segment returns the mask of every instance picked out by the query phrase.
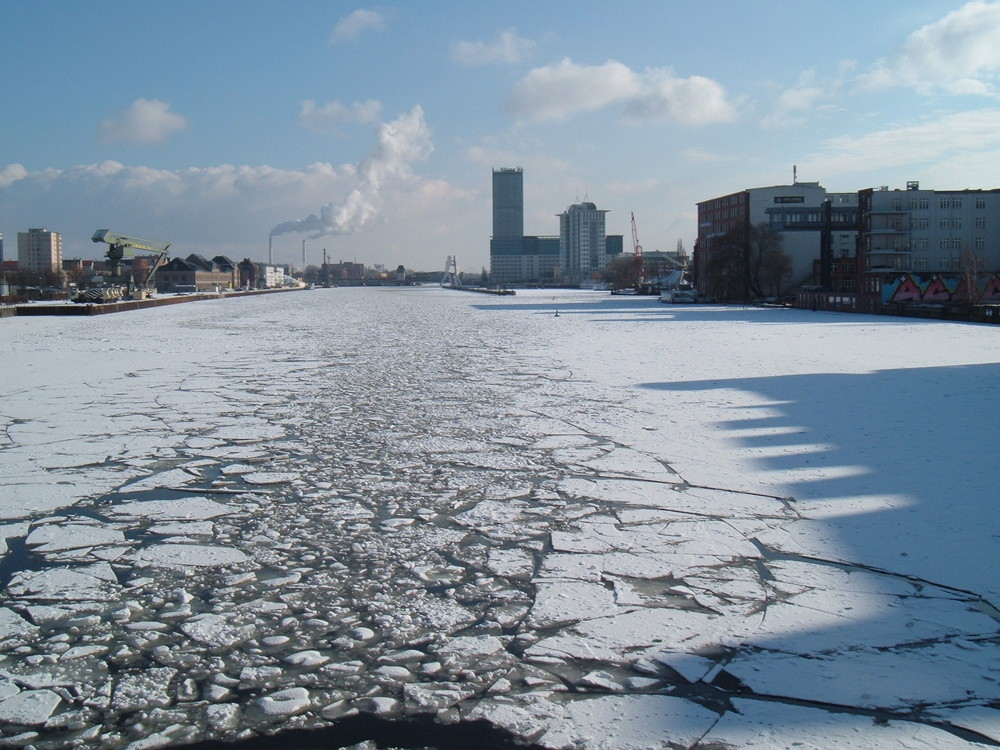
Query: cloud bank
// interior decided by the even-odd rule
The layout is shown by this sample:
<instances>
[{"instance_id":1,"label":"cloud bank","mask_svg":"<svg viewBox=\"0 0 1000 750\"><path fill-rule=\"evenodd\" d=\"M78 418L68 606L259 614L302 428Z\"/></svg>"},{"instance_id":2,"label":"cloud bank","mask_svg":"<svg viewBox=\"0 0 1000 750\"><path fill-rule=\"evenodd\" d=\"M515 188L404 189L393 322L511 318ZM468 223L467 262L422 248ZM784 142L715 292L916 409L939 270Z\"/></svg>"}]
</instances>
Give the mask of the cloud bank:
<instances>
[{"instance_id":1,"label":"cloud bank","mask_svg":"<svg viewBox=\"0 0 1000 750\"><path fill-rule=\"evenodd\" d=\"M599 110L612 105L620 105L622 117L635 121L668 121L691 125L728 122L736 118L736 108L727 101L724 88L714 80L699 75L681 79L671 68L657 68L638 73L622 63L612 60L598 66L579 65L566 58L556 64L534 69L516 83L506 103L507 110L516 116L532 121L561 120L575 113Z\"/></svg>"},{"instance_id":2,"label":"cloud bank","mask_svg":"<svg viewBox=\"0 0 1000 750\"><path fill-rule=\"evenodd\" d=\"M421 107L379 126L374 144L360 163L335 166L321 161L293 171L266 166L221 165L173 170L127 165L112 160L69 168L30 171L18 162L0 166L0 214L9 217L19 226L44 226L63 235L66 257L91 257L94 252L89 239L96 228L109 227L120 232L171 241L179 257L191 252L261 257L271 226L276 234L300 232L316 237L347 234L373 228L385 217L384 202L393 206L392 219L409 222L408 237L421 233L412 224L424 222L429 212L440 218L449 213L451 202L465 202L469 198L446 182L423 179L412 170L434 150ZM317 202L317 195L331 198L317 213L273 226L283 216L293 216Z\"/></svg>"}]
</instances>

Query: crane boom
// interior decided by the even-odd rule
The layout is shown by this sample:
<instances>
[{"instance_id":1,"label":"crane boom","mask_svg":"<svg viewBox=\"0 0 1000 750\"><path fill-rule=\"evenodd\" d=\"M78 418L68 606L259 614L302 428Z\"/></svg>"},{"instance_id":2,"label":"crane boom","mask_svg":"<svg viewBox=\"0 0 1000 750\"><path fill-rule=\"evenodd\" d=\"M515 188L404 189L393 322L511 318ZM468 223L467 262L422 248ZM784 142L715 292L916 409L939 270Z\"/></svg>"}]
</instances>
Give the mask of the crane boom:
<instances>
[{"instance_id":1,"label":"crane boom","mask_svg":"<svg viewBox=\"0 0 1000 750\"><path fill-rule=\"evenodd\" d=\"M113 247L118 247L124 250L130 248L134 250L146 251L161 254L165 254L171 243L153 240L149 240L116 233L108 229L98 229L91 238L94 243L103 242Z\"/></svg>"},{"instance_id":2,"label":"crane boom","mask_svg":"<svg viewBox=\"0 0 1000 750\"><path fill-rule=\"evenodd\" d=\"M166 261L167 251L171 243L162 241L145 239L117 233L107 229L98 229L91 238L94 243L102 242L109 245L106 255L111 267L111 275L113 279L118 279L120 275L120 262L124 256L133 257L137 251L141 251L153 253L159 256L149 271L142 283L143 290L150 285L157 270Z\"/></svg>"},{"instance_id":3,"label":"crane boom","mask_svg":"<svg viewBox=\"0 0 1000 750\"><path fill-rule=\"evenodd\" d=\"M645 282L645 272L643 250L638 238L636 220L635 221L634 211L631 215L631 227L634 252L635 274L635 285L637 292Z\"/></svg>"}]
</instances>

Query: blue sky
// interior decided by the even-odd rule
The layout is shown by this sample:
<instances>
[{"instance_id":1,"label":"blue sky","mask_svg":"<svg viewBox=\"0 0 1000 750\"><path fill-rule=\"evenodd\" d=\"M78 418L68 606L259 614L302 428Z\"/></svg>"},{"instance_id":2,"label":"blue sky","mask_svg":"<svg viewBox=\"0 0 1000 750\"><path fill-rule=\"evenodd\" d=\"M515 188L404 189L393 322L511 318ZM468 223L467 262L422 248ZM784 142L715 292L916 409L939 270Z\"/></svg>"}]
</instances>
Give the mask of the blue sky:
<instances>
[{"instance_id":1,"label":"blue sky","mask_svg":"<svg viewBox=\"0 0 1000 750\"><path fill-rule=\"evenodd\" d=\"M97 228L173 242L172 253L266 260L270 241L276 261L301 264L304 240L308 264L341 259L426 270L443 269L449 254L470 272L489 265L492 167L524 168L526 234L558 234L557 214L584 198L607 210L608 232L629 235L632 212L645 250L691 248L697 231L695 202L744 188L789 183L796 165L798 178L841 192L919 180L924 189L995 188L1000 177L1000 3L905 0L777 3L724 1L455 3L434 1L371 5L327 1L185 0L166 2L0 0L0 226L8 259L16 256L16 232L39 225L63 234L65 257L98 257L104 249L89 240Z\"/></svg>"}]
</instances>

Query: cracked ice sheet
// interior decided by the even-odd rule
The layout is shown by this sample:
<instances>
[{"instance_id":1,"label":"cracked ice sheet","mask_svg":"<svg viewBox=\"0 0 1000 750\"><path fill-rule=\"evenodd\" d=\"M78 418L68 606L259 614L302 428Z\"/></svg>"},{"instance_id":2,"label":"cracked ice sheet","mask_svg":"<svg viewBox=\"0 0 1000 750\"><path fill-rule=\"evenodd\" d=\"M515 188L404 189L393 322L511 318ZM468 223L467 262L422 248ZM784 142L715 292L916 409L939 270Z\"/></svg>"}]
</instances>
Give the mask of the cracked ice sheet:
<instances>
[{"instance_id":1,"label":"cracked ice sheet","mask_svg":"<svg viewBox=\"0 0 1000 750\"><path fill-rule=\"evenodd\" d=\"M532 646L525 654L529 659L554 657L564 659L598 660L621 665L630 664L643 655L653 655L666 650L678 652L705 652L715 650L720 646L736 646L759 624L760 616L745 616L741 613L729 616L672 608L637 608L611 617L603 617L580 622Z\"/></svg>"},{"instance_id":2,"label":"cracked ice sheet","mask_svg":"<svg viewBox=\"0 0 1000 750\"><path fill-rule=\"evenodd\" d=\"M717 719L716 713L684 699L659 695L642 695L625 698L614 696L573 700L563 704L563 715L555 720L537 742L543 746L551 748L585 747L589 750L648 750L652 748L674 746L689 747L701 737Z\"/></svg>"},{"instance_id":3,"label":"cracked ice sheet","mask_svg":"<svg viewBox=\"0 0 1000 750\"><path fill-rule=\"evenodd\" d=\"M890 650L863 649L837 652L803 658L781 653L751 653L738 655L724 668L756 694L810 700L833 705L899 710L931 704L954 703L974 699L990 701L1000 700L1000 665L991 659L993 644L962 641L956 643L940 643L924 646L906 646Z\"/></svg>"},{"instance_id":4,"label":"cracked ice sheet","mask_svg":"<svg viewBox=\"0 0 1000 750\"><path fill-rule=\"evenodd\" d=\"M814 590L793 595L784 601L768 605L761 627L748 640L746 645L780 651L803 654L860 648L888 648L897 644L916 643L947 638L988 636L996 631L996 621L981 611L971 609L969 603L959 600L888 594L859 593L833 589Z\"/></svg>"},{"instance_id":5,"label":"cracked ice sheet","mask_svg":"<svg viewBox=\"0 0 1000 750\"><path fill-rule=\"evenodd\" d=\"M806 707L734 698L732 702L734 710L726 712L701 741L705 747L766 748L794 748L798 750L899 750L908 748L932 750L969 750L973 748L987 749L988 745L965 740L939 729L914 722L892 721L877 723L870 717L845 713L834 713Z\"/></svg>"},{"instance_id":6,"label":"cracked ice sheet","mask_svg":"<svg viewBox=\"0 0 1000 750\"><path fill-rule=\"evenodd\" d=\"M684 487L676 477L666 482L654 482L623 479L604 479L594 480L575 477L563 481L559 489L578 499L590 499L686 513L727 518L752 518L763 516L781 517L785 510L785 504L778 499L730 491L696 487Z\"/></svg>"}]
</instances>

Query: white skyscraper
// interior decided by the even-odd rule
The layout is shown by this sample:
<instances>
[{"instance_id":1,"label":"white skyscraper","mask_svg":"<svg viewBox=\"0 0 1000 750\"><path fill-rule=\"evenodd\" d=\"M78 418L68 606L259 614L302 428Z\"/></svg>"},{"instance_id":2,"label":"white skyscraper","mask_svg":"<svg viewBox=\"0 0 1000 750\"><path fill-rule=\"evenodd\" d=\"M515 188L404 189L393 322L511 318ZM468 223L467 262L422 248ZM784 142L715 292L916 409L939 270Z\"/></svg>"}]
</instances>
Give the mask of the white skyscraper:
<instances>
[{"instance_id":1,"label":"white skyscraper","mask_svg":"<svg viewBox=\"0 0 1000 750\"><path fill-rule=\"evenodd\" d=\"M559 215L560 223L560 269L563 283L576 284L586 284L592 281L594 274L604 269L607 263L606 246L605 215L608 211L598 209L594 203L584 202L569 206L565 212Z\"/></svg>"}]
</instances>

